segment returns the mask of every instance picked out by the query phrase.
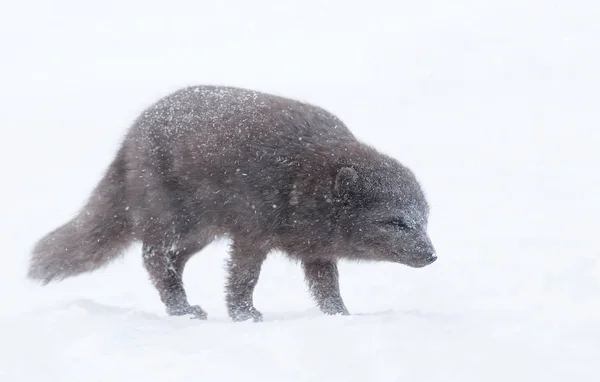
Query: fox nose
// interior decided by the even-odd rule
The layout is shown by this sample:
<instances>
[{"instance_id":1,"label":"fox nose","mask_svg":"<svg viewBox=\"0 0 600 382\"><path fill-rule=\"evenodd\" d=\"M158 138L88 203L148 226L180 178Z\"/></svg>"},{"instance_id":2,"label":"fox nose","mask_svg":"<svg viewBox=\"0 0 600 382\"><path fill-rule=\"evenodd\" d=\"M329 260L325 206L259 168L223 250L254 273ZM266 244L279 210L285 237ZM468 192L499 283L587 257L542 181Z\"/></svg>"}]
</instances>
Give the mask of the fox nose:
<instances>
[{"instance_id":1,"label":"fox nose","mask_svg":"<svg viewBox=\"0 0 600 382\"><path fill-rule=\"evenodd\" d=\"M430 264L436 261L437 259L437 255L434 253L432 253L428 258L427 260L429 264Z\"/></svg>"}]
</instances>

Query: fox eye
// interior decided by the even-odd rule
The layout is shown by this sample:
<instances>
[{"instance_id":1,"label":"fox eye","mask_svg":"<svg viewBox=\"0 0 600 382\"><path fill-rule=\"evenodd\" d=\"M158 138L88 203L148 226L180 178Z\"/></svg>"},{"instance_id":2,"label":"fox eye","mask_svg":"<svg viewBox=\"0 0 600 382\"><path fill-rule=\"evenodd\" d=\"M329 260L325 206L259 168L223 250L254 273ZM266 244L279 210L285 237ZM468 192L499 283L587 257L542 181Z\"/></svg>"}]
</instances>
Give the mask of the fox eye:
<instances>
[{"instance_id":1,"label":"fox eye","mask_svg":"<svg viewBox=\"0 0 600 382\"><path fill-rule=\"evenodd\" d=\"M411 228L404 219L400 218L395 218L388 220L386 224L395 228L402 230L407 230L411 229Z\"/></svg>"}]
</instances>

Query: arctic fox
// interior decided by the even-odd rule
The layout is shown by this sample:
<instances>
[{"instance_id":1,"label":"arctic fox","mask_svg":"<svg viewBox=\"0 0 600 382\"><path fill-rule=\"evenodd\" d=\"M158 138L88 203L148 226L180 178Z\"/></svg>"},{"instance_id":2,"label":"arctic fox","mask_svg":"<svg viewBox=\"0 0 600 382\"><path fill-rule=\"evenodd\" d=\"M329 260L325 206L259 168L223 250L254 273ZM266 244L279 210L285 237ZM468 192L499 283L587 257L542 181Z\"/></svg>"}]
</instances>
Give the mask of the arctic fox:
<instances>
[{"instance_id":1,"label":"arctic fox","mask_svg":"<svg viewBox=\"0 0 600 382\"><path fill-rule=\"evenodd\" d=\"M181 89L159 100L144 111L129 129L115 158L83 208L75 218L43 237L34 247L28 276L46 283L98 269L119 256L133 241L141 241L144 264L169 315L189 315L202 319L208 317L201 307L188 302L182 280L184 267L189 258L217 238L231 239L226 298L229 315L233 321L261 320L263 315L253 306L253 293L263 261L271 251L278 250L301 262L309 290L321 311L327 314L349 314L339 291L337 263L339 259L394 262L421 268L437 260L427 231L428 205L421 187L411 171L394 159L357 140L341 120L320 107L278 96L241 88L220 86L197 86Z\"/></svg>"}]
</instances>

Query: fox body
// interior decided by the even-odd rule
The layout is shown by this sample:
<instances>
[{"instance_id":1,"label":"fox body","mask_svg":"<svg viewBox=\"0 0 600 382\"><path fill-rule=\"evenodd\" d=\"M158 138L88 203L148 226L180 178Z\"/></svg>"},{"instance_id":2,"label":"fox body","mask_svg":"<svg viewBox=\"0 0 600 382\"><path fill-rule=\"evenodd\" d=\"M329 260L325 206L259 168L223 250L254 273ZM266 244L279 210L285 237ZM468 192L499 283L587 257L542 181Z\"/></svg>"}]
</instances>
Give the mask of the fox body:
<instances>
[{"instance_id":1,"label":"fox body","mask_svg":"<svg viewBox=\"0 0 600 382\"><path fill-rule=\"evenodd\" d=\"M141 241L144 264L169 314L207 318L200 306L188 303L182 280L184 267L189 258L217 238L231 239L226 298L229 315L234 321L261 320L261 313L253 306L253 293L263 261L271 251L278 250L301 263L309 289L320 309L326 314L349 314L339 292L337 263L339 259L385 261L421 268L437 259L427 232L428 206L423 192L413 173L394 159L357 140L340 119L319 107L287 98L246 89L220 86L196 86L182 89L164 97L143 111L128 131L115 158L78 216L43 237L34 247L28 276L46 283L98 269L122 254L133 241Z\"/></svg>"}]
</instances>

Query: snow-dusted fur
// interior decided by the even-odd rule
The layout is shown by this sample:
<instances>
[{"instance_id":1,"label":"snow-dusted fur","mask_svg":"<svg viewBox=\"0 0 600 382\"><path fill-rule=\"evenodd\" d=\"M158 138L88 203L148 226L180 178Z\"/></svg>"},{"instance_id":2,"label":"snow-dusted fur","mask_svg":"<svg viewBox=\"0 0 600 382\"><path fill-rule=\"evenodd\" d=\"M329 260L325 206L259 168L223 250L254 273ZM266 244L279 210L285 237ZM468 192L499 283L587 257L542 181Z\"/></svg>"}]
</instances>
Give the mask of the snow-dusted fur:
<instances>
[{"instance_id":1,"label":"snow-dusted fur","mask_svg":"<svg viewBox=\"0 0 600 382\"><path fill-rule=\"evenodd\" d=\"M337 259L388 261L419 267L432 263L436 257L427 232L428 206L420 186L411 171L393 159L358 141L337 117L318 107L278 96L232 87L200 86L183 89L163 98L143 112L129 131L117 156L86 205L75 219L42 238L34 249L29 276L47 282L97 269L113 259L135 239L143 242L144 263L170 315L190 314L203 319L207 315L201 308L188 303L182 281L184 264L194 254L218 237L232 238L227 287L227 301L230 317L235 320L261 320L261 315L253 306L252 297L262 263L270 251L277 249L301 261L310 291L323 313L348 314L339 292Z\"/></svg>"}]
</instances>

